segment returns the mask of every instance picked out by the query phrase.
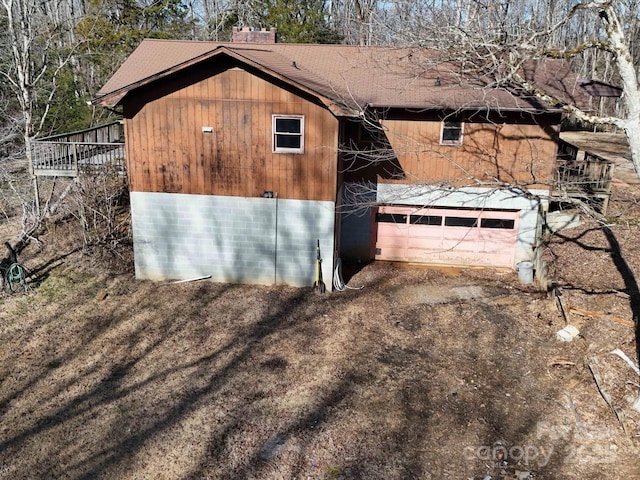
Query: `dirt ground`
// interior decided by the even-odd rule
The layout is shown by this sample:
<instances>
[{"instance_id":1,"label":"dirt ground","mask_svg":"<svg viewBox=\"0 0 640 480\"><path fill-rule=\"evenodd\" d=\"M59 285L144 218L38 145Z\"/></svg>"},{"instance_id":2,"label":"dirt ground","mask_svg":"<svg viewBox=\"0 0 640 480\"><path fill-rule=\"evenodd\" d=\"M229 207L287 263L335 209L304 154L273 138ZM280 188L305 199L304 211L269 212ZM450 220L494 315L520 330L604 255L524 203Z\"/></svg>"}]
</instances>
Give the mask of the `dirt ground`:
<instances>
[{"instance_id":1,"label":"dirt ground","mask_svg":"<svg viewBox=\"0 0 640 480\"><path fill-rule=\"evenodd\" d=\"M538 289L520 284L514 272L483 270L440 270L378 262L361 268L348 282L363 289L319 295L308 289L220 284L205 282L178 284L135 281L130 271L96 269L88 255L57 248L53 236L65 236L64 230L51 231L24 251L21 261L34 272L28 293L0 297L0 478L245 479L640 479L640 414L630 407L639 389L640 378L612 350L619 349L637 362L634 329L618 321L632 319L640 297L633 271L640 271L639 194L634 185L618 185L610 207L610 236L589 222L553 237L547 253L568 321L580 328L580 335L570 343L556 340L556 333L567 325L553 298ZM593 316L576 315L575 308L599 313ZM600 378L597 387L590 365ZM618 246L629 268L625 271Z\"/></svg>"}]
</instances>

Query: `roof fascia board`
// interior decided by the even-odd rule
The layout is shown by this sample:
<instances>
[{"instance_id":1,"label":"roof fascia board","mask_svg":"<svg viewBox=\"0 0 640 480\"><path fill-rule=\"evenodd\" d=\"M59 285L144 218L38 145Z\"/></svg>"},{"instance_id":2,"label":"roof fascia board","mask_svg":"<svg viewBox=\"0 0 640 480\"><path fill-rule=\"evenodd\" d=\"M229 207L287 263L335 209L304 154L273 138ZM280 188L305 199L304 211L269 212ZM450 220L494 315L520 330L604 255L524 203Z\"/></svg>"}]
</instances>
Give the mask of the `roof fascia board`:
<instances>
[{"instance_id":1,"label":"roof fascia board","mask_svg":"<svg viewBox=\"0 0 640 480\"><path fill-rule=\"evenodd\" d=\"M485 106L481 107L461 106L456 107L448 105L436 106L426 106L422 107L414 105L394 105L368 104L365 110L403 110L417 113L421 112L450 110L453 111L466 111L489 112L498 112L502 111L507 112L525 112L535 114L556 113L564 111L560 108L554 107L549 107L542 110L540 109L520 107L489 107Z\"/></svg>"}]
</instances>

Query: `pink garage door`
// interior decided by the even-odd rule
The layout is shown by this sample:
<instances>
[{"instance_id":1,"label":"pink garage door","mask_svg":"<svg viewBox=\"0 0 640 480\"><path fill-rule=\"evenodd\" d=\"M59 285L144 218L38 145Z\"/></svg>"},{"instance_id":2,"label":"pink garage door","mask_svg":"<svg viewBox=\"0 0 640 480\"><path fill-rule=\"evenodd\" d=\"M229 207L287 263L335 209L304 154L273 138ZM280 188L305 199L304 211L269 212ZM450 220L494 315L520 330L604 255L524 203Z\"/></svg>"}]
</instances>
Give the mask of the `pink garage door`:
<instances>
[{"instance_id":1,"label":"pink garage door","mask_svg":"<svg viewBox=\"0 0 640 480\"><path fill-rule=\"evenodd\" d=\"M519 211L428 208L382 206L377 208L372 217L373 223L373 245L375 245L375 259L453 265L513 267L515 249L517 238Z\"/></svg>"}]
</instances>

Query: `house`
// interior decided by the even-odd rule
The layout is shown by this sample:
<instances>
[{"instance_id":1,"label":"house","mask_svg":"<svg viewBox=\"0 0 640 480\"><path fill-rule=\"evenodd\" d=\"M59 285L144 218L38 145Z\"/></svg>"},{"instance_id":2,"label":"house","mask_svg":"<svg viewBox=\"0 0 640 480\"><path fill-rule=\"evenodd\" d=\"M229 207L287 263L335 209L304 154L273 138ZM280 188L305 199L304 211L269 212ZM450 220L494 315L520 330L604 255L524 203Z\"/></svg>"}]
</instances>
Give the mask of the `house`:
<instances>
[{"instance_id":1,"label":"house","mask_svg":"<svg viewBox=\"0 0 640 480\"><path fill-rule=\"evenodd\" d=\"M562 112L515 88L493 85L458 62L444 61L438 53L421 49L275 43L275 30L234 29L234 43L156 40L144 40L100 91L94 103L122 110L130 187L136 276L148 279L181 279L209 275L217 281L311 286L315 277L316 246L319 240L324 280L329 286L338 257L513 268L519 262L531 259L537 243L546 199L555 178L555 163ZM562 61L531 62L523 71L528 78L563 98L579 94L574 76Z\"/></svg>"}]
</instances>

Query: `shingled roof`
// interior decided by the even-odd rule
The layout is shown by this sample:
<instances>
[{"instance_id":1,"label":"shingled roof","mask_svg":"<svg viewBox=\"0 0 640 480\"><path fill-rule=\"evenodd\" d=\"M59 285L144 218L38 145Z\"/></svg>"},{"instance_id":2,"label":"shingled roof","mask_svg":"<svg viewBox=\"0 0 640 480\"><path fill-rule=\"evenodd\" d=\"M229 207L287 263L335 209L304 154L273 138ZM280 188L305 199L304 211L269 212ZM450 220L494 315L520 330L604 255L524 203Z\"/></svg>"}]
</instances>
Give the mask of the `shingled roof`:
<instances>
[{"instance_id":1,"label":"shingled roof","mask_svg":"<svg viewBox=\"0 0 640 480\"><path fill-rule=\"evenodd\" d=\"M440 53L427 49L303 44L243 44L146 39L128 58L98 93L94 103L112 107L119 104L129 92L167 76L179 74L181 70L201 62L212 61L219 55L226 55L317 96L335 115L355 115L368 108L442 109L479 109L547 111L551 108L542 104L535 98L511 88L491 86L489 81L462 73L460 65L443 59ZM536 63L525 71L527 77L549 93L567 102L580 102L580 92L575 77L564 61L546 60Z\"/></svg>"}]
</instances>

